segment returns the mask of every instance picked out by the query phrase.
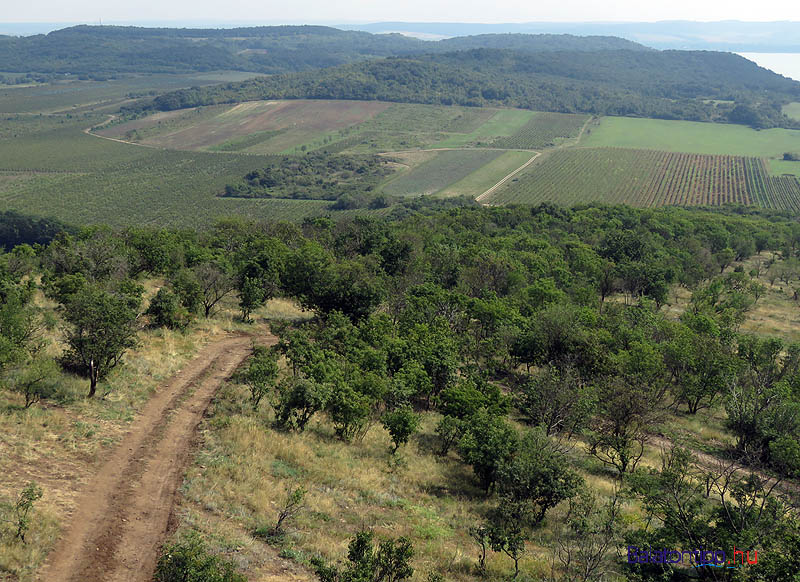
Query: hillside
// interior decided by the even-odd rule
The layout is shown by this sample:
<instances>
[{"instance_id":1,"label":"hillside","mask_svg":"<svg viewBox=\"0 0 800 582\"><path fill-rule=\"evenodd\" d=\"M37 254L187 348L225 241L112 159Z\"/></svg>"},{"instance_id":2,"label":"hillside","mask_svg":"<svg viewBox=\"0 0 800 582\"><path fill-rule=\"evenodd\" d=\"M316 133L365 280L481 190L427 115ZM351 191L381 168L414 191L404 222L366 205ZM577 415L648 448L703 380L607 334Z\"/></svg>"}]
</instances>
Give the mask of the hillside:
<instances>
[{"instance_id":1,"label":"hillside","mask_svg":"<svg viewBox=\"0 0 800 582\"><path fill-rule=\"evenodd\" d=\"M465 51L375 60L318 71L259 78L243 82L200 89L181 90L156 98L152 104L138 106L160 110L171 110L195 106L263 99L291 99L296 98L377 100L471 106L499 105L545 111L740 123L754 127L795 126L797 122L786 117L781 110L782 104L800 99L800 83L784 78L734 54L697 51L634 51L624 50L597 52L572 51L524 52L496 49L474 49Z\"/></svg>"},{"instance_id":2,"label":"hillside","mask_svg":"<svg viewBox=\"0 0 800 582\"><path fill-rule=\"evenodd\" d=\"M334 66L372 58L458 50L469 48L511 48L527 52L565 50L593 51L619 49L645 51L645 47L626 40L610 37L583 37L567 35L481 35L449 40L441 43L416 39L397 34L372 34L360 31L348 31L322 26L281 26L226 29L189 29L104 26L75 26L47 34L27 37L0 37L0 61L4 72L86 75L92 76L125 73L153 73L221 70L243 70L270 74Z\"/></svg>"}]
</instances>

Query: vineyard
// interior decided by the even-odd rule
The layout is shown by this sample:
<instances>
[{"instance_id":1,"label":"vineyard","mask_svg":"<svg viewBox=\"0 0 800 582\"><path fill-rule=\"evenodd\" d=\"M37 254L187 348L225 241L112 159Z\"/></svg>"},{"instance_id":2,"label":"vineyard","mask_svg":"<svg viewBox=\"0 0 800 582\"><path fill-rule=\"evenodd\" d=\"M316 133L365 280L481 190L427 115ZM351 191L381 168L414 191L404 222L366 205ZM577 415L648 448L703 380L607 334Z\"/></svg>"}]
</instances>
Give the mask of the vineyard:
<instances>
[{"instance_id":1,"label":"vineyard","mask_svg":"<svg viewBox=\"0 0 800 582\"><path fill-rule=\"evenodd\" d=\"M491 147L509 149L535 149L555 146L567 139L576 138L589 117L585 115L550 113L536 113L527 123L511 136L498 138L485 145Z\"/></svg>"},{"instance_id":2,"label":"vineyard","mask_svg":"<svg viewBox=\"0 0 800 582\"><path fill-rule=\"evenodd\" d=\"M792 176L771 177L764 159L733 156L719 156L610 148L560 150L547 155L484 201L490 204L523 203L528 204L551 201L569 205L592 201L630 204L640 206L689 205L755 204L771 208L800 209L800 181Z\"/></svg>"}]
</instances>

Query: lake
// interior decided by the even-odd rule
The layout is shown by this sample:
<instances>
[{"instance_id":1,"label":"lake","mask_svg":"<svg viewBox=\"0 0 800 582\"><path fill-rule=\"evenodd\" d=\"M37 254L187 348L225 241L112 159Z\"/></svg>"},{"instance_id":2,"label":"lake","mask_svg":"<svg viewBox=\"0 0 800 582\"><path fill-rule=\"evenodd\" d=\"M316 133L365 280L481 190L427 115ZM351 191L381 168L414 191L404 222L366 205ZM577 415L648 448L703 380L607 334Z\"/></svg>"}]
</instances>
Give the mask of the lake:
<instances>
[{"instance_id":1,"label":"lake","mask_svg":"<svg viewBox=\"0 0 800 582\"><path fill-rule=\"evenodd\" d=\"M794 53L737 53L742 56L756 63L760 66L787 77L800 81L800 54Z\"/></svg>"}]
</instances>

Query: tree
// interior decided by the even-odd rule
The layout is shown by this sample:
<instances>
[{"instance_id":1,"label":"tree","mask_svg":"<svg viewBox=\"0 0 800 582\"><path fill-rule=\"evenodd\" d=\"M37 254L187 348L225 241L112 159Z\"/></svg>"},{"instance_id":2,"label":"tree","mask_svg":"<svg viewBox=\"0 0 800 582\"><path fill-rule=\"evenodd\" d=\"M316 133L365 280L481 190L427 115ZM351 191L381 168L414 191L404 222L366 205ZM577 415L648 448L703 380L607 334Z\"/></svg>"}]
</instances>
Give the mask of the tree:
<instances>
[{"instance_id":1,"label":"tree","mask_svg":"<svg viewBox=\"0 0 800 582\"><path fill-rule=\"evenodd\" d=\"M257 410L261 401L266 394L270 391L279 372L278 361L278 354L263 346L253 346L253 354L249 361L248 365L238 376L239 380L247 385L250 391L250 402L254 410Z\"/></svg>"},{"instance_id":2,"label":"tree","mask_svg":"<svg viewBox=\"0 0 800 582\"><path fill-rule=\"evenodd\" d=\"M511 458L498 467L496 489L501 505L525 505L528 509L519 513L531 516L531 526L538 525L544 518L546 512L561 502L574 496L582 482L580 476L570 469L566 457L556 447L551 439L540 429L535 429L526 433L520 440L517 449Z\"/></svg>"},{"instance_id":3,"label":"tree","mask_svg":"<svg viewBox=\"0 0 800 582\"><path fill-rule=\"evenodd\" d=\"M458 449L463 461L472 466L481 486L488 493L497 478L499 468L508 462L518 447L518 438L516 432L505 420L486 411L482 410L466 420L464 433L459 442Z\"/></svg>"},{"instance_id":4,"label":"tree","mask_svg":"<svg viewBox=\"0 0 800 582\"><path fill-rule=\"evenodd\" d=\"M161 288L152 299L145 314L150 316L154 325L160 327L166 327L170 329L183 329L189 324L189 315L186 309L181 306L179 296L166 288Z\"/></svg>"},{"instance_id":5,"label":"tree","mask_svg":"<svg viewBox=\"0 0 800 582\"><path fill-rule=\"evenodd\" d=\"M234 278L230 275L228 265L221 261L208 261L200 264L193 268L193 271L200 288L200 302L204 310L204 314L206 318L210 317L215 306L234 289Z\"/></svg>"},{"instance_id":6,"label":"tree","mask_svg":"<svg viewBox=\"0 0 800 582\"><path fill-rule=\"evenodd\" d=\"M388 411L383 415L382 420L383 426L389 433L394 444L394 448L391 454L395 454L400 446L407 443L411 436L418 430L420 419L410 406L404 406Z\"/></svg>"},{"instance_id":7,"label":"tree","mask_svg":"<svg viewBox=\"0 0 800 582\"><path fill-rule=\"evenodd\" d=\"M21 491L15 503L10 509L11 519L5 519L14 527L14 537L25 544L25 536L30 526L30 514L36 501L42 498L43 492L41 488L35 483L31 482Z\"/></svg>"},{"instance_id":8,"label":"tree","mask_svg":"<svg viewBox=\"0 0 800 582\"><path fill-rule=\"evenodd\" d=\"M36 403L51 397L57 394L59 382L58 372L56 363L51 359L39 356L28 360L22 365L15 367L8 377L9 390L23 395L25 399L25 409Z\"/></svg>"},{"instance_id":9,"label":"tree","mask_svg":"<svg viewBox=\"0 0 800 582\"><path fill-rule=\"evenodd\" d=\"M137 322L139 297L112 294L93 284L89 284L68 298L63 308L64 317L68 324L65 334L65 340L69 348L63 359L67 366L88 377L90 382L89 398L95 395L98 381L104 379L112 369L120 363L125 352L136 345Z\"/></svg>"},{"instance_id":10,"label":"tree","mask_svg":"<svg viewBox=\"0 0 800 582\"><path fill-rule=\"evenodd\" d=\"M272 537L282 535L284 523L288 520L294 518L304 507L304 499L307 491L301 486L297 486L287 489L286 498L279 511L277 520L275 525L272 529Z\"/></svg>"},{"instance_id":11,"label":"tree","mask_svg":"<svg viewBox=\"0 0 800 582\"><path fill-rule=\"evenodd\" d=\"M523 386L517 397L517 405L520 411L532 425L542 427L548 436L566 431L570 435L584 427L596 405L594 389L581 379L570 366L560 370L551 366L547 367L531 377L530 381Z\"/></svg>"},{"instance_id":12,"label":"tree","mask_svg":"<svg viewBox=\"0 0 800 582\"><path fill-rule=\"evenodd\" d=\"M299 376L295 376L283 380L278 386L278 394L273 404L277 427L281 429L294 429L300 432L304 430L307 424L316 413L325 409L331 396L331 386L327 383Z\"/></svg>"}]
</instances>

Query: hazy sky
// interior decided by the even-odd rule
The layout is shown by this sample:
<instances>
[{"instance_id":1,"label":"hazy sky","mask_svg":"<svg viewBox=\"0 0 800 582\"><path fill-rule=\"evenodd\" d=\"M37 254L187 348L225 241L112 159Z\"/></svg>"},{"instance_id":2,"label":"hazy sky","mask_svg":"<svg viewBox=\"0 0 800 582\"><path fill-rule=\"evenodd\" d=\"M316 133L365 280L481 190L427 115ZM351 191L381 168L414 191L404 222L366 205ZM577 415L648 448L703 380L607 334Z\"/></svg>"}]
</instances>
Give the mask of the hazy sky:
<instances>
[{"instance_id":1,"label":"hazy sky","mask_svg":"<svg viewBox=\"0 0 800 582\"><path fill-rule=\"evenodd\" d=\"M484 22L489 23L545 21L647 21L677 19L694 20L800 20L800 0L769 0L758 2L750 0L604 0L391 0L136 0L33 0L26 2L0 0L0 22L80 22L89 23L121 21L134 22L174 21L195 22L201 21L281 23L326 23L369 22L393 20L402 21Z\"/></svg>"}]
</instances>

